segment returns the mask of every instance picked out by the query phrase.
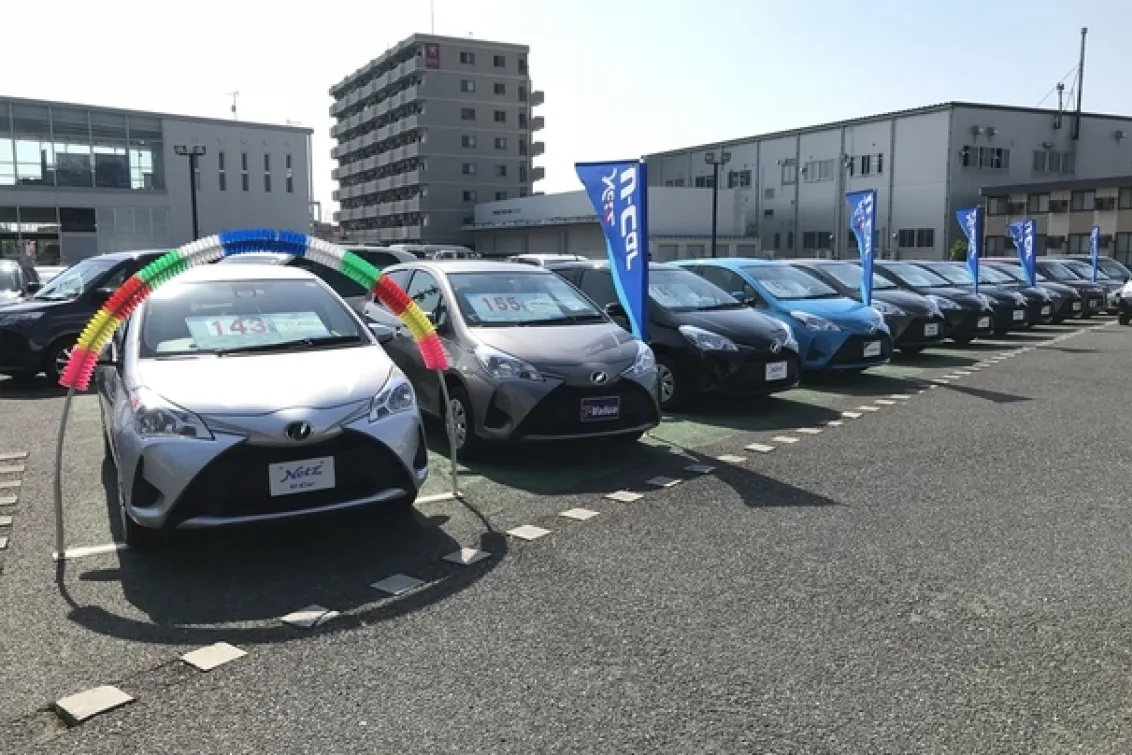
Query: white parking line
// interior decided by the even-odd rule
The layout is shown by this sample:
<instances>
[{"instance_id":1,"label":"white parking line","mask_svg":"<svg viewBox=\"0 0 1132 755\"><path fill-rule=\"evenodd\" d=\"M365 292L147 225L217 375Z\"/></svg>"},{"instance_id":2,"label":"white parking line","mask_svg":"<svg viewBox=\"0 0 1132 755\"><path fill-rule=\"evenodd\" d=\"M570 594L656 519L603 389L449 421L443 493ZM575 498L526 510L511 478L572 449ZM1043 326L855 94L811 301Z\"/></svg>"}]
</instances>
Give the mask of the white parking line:
<instances>
[{"instance_id":1,"label":"white parking line","mask_svg":"<svg viewBox=\"0 0 1132 755\"><path fill-rule=\"evenodd\" d=\"M822 428L808 427L804 427L798 429L794 431L801 434L814 435L822 433Z\"/></svg>"},{"instance_id":2,"label":"white parking line","mask_svg":"<svg viewBox=\"0 0 1132 755\"><path fill-rule=\"evenodd\" d=\"M397 573L371 584L370 587L374 589L391 595L396 596L417 588L425 584L423 580L418 579L405 574Z\"/></svg>"},{"instance_id":3,"label":"white parking line","mask_svg":"<svg viewBox=\"0 0 1132 755\"><path fill-rule=\"evenodd\" d=\"M54 703L55 710L61 715L68 725L73 727L94 717L133 702L135 698L115 687L106 685L84 691L61 699Z\"/></svg>"},{"instance_id":4,"label":"white parking line","mask_svg":"<svg viewBox=\"0 0 1132 755\"><path fill-rule=\"evenodd\" d=\"M673 487L682 481L679 479L666 476L656 476L646 481L646 484L662 488L668 488Z\"/></svg>"},{"instance_id":5,"label":"white parking line","mask_svg":"<svg viewBox=\"0 0 1132 755\"><path fill-rule=\"evenodd\" d=\"M644 497L642 494L625 490L620 490L605 495L604 498L625 503L630 503L639 500Z\"/></svg>"},{"instance_id":6,"label":"white parking line","mask_svg":"<svg viewBox=\"0 0 1132 755\"><path fill-rule=\"evenodd\" d=\"M9 515L0 515L0 527L8 527L12 526L13 522L13 517Z\"/></svg>"},{"instance_id":7,"label":"white parking line","mask_svg":"<svg viewBox=\"0 0 1132 755\"><path fill-rule=\"evenodd\" d=\"M586 521L599 515L599 512L583 508L573 508L559 513L560 518L561 517L579 521Z\"/></svg>"},{"instance_id":8,"label":"white parking line","mask_svg":"<svg viewBox=\"0 0 1132 755\"><path fill-rule=\"evenodd\" d=\"M304 608L280 618L281 622L298 628L311 629L319 626L339 616L340 613L316 604L313 604Z\"/></svg>"},{"instance_id":9,"label":"white parking line","mask_svg":"<svg viewBox=\"0 0 1132 755\"><path fill-rule=\"evenodd\" d=\"M25 472L25 466L21 464L15 465L0 465L0 474L19 474Z\"/></svg>"},{"instance_id":10,"label":"white parking line","mask_svg":"<svg viewBox=\"0 0 1132 755\"><path fill-rule=\"evenodd\" d=\"M896 404L896 402L891 400L885 399L876 399L875 403L882 406L892 406Z\"/></svg>"},{"instance_id":11,"label":"white parking line","mask_svg":"<svg viewBox=\"0 0 1132 755\"><path fill-rule=\"evenodd\" d=\"M181 660L187 664L203 672L208 672L220 666L247 655L246 651L224 642L219 642L187 653L181 656Z\"/></svg>"},{"instance_id":12,"label":"white parking line","mask_svg":"<svg viewBox=\"0 0 1132 755\"><path fill-rule=\"evenodd\" d=\"M793 444L799 442L800 439L792 436L781 435L779 436L774 436L771 440L775 442L789 444Z\"/></svg>"},{"instance_id":13,"label":"white parking line","mask_svg":"<svg viewBox=\"0 0 1132 755\"><path fill-rule=\"evenodd\" d=\"M910 396L907 394L890 394L889 398L893 399L902 400L910 400Z\"/></svg>"},{"instance_id":14,"label":"white parking line","mask_svg":"<svg viewBox=\"0 0 1132 755\"><path fill-rule=\"evenodd\" d=\"M862 413L853 411L844 411L840 414L844 417L851 419L857 419L862 417L863 415Z\"/></svg>"},{"instance_id":15,"label":"white parking line","mask_svg":"<svg viewBox=\"0 0 1132 755\"><path fill-rule=\"evenodd\" d=\"M10 452L0 453L0 462L6 462L22 460L28 458L28 453L25 451L19 451L17 452Z\"/></svg>"},{"instance_id":16,"label":"white parking line","mask_svg":"<svg viewBox=\"0 0 1132 755\"><path fill-rule=\"evenodd\" d=\"M844 422L841 420L829 420L824 424L828 427L839 427L844 425Z\"/></svg>"},{"instance_id":17,"label":"white parking line","mask_svg":"<svg viewBox=\"0 0 1132 755\"><path fill-rule=\"evenodd\" d=\"M0 507L5 506L14 506L18 500L16 496L0 496Z\"/></svg>"},{"instance_id":18,"label":"white parking line","mask_svg":"<svg viewBox=\"0 0 1132 755\"><path fill-rule=\"evenodd\" d=\"M101 545L80 547L67 549L61 556L57 552L53 552L52 556L54 560L72 560L80 558L99 555L126 550L128 549L125 543L111 543Z\"/></svg>"},{"instance_id":19,"label":"white parking line","mask_svg":"<svg viewBox=\"0 0 1132 755\"><path fill-rule=\"evenodd\" d=\"M744 462L748 459L746 457L729 454L726 454L715 457L716 460L727 464L739 464Z\"/></svg>"},{"instance_id":20,"label":"white parking line","mask_svg":"<svg viewBox=\"0 0 1132 755\"><path fill-rule=\"evenodd\" d=\"M507 531L507 534L522 540L531 541L535 540L550 534L550 531L533 525L523 525Z\"/></svg>"},{"instance_id":21,"label":"white parking line","mask_svg":"<svg viewBox=\"0 0 1132 755\"><path fill-rule=\"evenodd\" d=\"M463 547L459 550L444 556L442 560L459 565L465 566L469 566L490 557L490 553L479 549Z\"/></svg>"},{"instance_id":22,"label":"white parking line","mask_svg":"<svg viewBox=\"0 0 1132 755\"><path fill-rule=\"evenodd\" d=\"M774 446L756 443L751 443L744 447L748 450L760 453L769 453L775 450Z\"/></svg>"},{"instance_id":23,"label":"white parking line","mask_svg":"<svg viewBox=\"0 0 1132 755\"><path fill-rule=\"evenodd\" d=\"M868 405L863 405L856 407L856 411L867 412L875 412L879 411L879 407Z\"/></svg>"}]
</instances>

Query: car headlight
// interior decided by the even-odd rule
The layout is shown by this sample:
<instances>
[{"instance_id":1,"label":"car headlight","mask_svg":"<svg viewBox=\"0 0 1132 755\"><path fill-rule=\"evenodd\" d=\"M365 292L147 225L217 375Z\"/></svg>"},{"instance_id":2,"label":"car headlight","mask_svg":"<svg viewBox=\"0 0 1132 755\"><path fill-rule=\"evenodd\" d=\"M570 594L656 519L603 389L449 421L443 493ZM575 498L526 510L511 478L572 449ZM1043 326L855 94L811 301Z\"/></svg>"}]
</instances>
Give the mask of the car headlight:
<instances>
[{"instance_id":1,"label":"car headlight","mask_svg":"<svg viewBox=\"0 0 1132 755\"><path fill-rule=\"evenodd\" d=\"M988 296L984 294L978 294L977 298L984 308L989 308L993 307L993 300Z\"/></svg>"},{"instance_id":2,"label":"car headlight","mask_svg":"<svg viewBox=\"0 0 1132 755\"><path fill-rule=\"evenodd\" d=\"M785 333L784 344L785 347L796 351L799 349L799 345L793 330L790 324L783 322L779 322Z\"/></svg>"},{"instance_id":3,"label":"car headlight","mask_svg":"<svg viewBox=\"0 0 1132 755\"><path fill-rule=\"evenodd\" d=\"M396 414L411 411L416 408L416 400L415 393L409 381L399 374L395 372L383 388L373 397L369 414L369 421L374 422Z\"/></svg>"},{"instance_id":4,"label":"car headlight","mask_svg":"<svg viewBox=\"0 0 1132 755\"><path fill-rule=\"evenodd\" d=\"M0 313L0 327L6 327L16 329L32 325L42 317L44 313L40 312L28 312Z\"/></svg>"},{"instance_id":5,"label":"car headlight","mask_svg":"<svg viewBox=\"0 0 1132 755\"><path fill-rule=\"evenodd\" d=\"M873 302L872 307L882 318L885 316L899 316L906 315L904 311L898 307L887 302L877 300Z\"/></svg>"},{"instance_id":6,"label":"car headlight","mask_svg":"<svg viewBox=\"0 0 1132 755\"><path fill-rule=\"evenodd\" d=\"M656 363L655 356L651 348L645 343L641 341L637 341L637 353L631 366L622 373L625 377L640 377L656 370Z\"/></svg>"},{"instance_id":7,"label":"car headlight","mask_svg":"<svg viewBox=\"0 0 1132 755\"><path fill-rule=\"evenodd\" d=\"M1132 297L1132 280L1121 289L1121 297L1123 298Z\"/></svg>"},{"instance_id":8,"label":"car headlight","mask_svg":"<svg viewBox=\"0 0 1132 755\"><path fill-rule=\"evenodd\" d=\"M1036 289L1042 299L1046 302L1051 302L1056 298L1050 291L1043 289Z\"/></svg>"},{"instance_id":9,"label":"car headlight","mask_svg":"<svg viewBox=\"0 0 1132 755\"><path fill-rule=\"evenodd\" d=\"M935 294L931 294L926 297L940 310L954 310L961 309L961 306L952 300Z\"/></svg>"},{"instance_id":10,"label":"car headlight","mask_svg":"<svg viewBox=\"0 0 1132 755\"><path fill-rule=\"evenodd\" d=\"M683 325L678 328L681 334L699 349L707 351L737 351L738 347L729 338L713 332L690 325Z\"/></svg>"},{"instance_id":11,"label":"car headlight","mask_svg":"<svg viewBox=\"0 0 1132 755\"><path fill-rule=\"evenodd\" d=\"M1025 297L1019 293L1014 293L1014 301L1016 305L1025 305L1026 301Z\"/></svg>"},{"instance_id":12,"label":"car headlight","mask_svg":"<svg viewBox=\"0 0 1132 755\"><path fill-rule=\"evenodd\" d=\"M193 439L214 439L213 434L201 418L195 414L169 402L153 391L140 386L130 392L130 405L133 412L133 424L136 431L141 437L179 437Z\"/></svg>"},{"instance_id":13,"label":"car headlight","mask_svg":"<svg viewBox=\"0 0 1132 755\"><path fill-rule=\"evenodd\" d=\"M480 364L488 374L497 379L517 379L541 382L545 379L534 366L516 357L488 346L481 344L475 348L475 354Z\"/></svg>"},{"instance_id":14,"label":"car headlight","mask_svg":"<svg viewBox=\"0 0 1132 755\"><path fill-rule=\"evenodd\" d=\"M819 331L840 331L839 326L827 319L810 313L799 311L791 311L790 316L799 321L805 327L810 330Z\"/></svg>"}]
</instances>

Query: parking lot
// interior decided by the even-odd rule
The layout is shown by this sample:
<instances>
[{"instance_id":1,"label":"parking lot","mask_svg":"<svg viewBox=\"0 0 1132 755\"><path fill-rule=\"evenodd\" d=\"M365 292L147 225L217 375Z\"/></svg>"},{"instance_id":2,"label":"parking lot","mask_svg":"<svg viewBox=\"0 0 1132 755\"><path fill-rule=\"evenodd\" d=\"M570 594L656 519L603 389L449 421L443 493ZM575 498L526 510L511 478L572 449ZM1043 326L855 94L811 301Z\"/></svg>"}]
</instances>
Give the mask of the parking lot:
<instances>
[{"instance_id":1,"label":"parking lot","mask_svg":"<svg viewBox=\"0 0 1132 755\"><path fill-rule=\"evenodd\" d=\"M430 478L412 524L378 513L179 538L171 549L142 557L114 547L122 537L106 500L113 472L103 460L97 403L91 395L76 398L65 448L63 484L68 549L92 549L58 568L53 559L52 475L61 396L45 383L23 389L0 383L0 499L0 523L0 638L0 750L98 753L215 751L764 752L1129 751L1129 517L1123 504L1130 432L1123 412L1130 333L1104 317L936 349L851 377L821 377L773 398L713 400L667 418L637 448L591 444L516 449L492 463L459 468L460 500L436 498L449 488L444 443L434 431ZM47 708L53 700L101 685L115 685L134 702L70 730ZM248 654L205 674L178 660L188 650L226 642ZM298 629L280 619L314 605L321 623Z\"/></svg>"}]
</instances>

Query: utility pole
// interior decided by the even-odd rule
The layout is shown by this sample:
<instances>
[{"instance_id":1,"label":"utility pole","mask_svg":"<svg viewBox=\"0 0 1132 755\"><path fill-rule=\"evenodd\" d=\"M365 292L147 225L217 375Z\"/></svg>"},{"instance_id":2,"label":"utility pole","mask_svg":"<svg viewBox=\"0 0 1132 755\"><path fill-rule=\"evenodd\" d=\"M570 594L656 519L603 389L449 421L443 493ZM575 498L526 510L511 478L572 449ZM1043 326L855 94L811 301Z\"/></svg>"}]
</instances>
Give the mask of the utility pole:
<instances>
[{"instance_id":1,"label":"utility pole","mask_svg":"<svg viewBox=\"0 0 1132 755\"><path fill-rule=\"evenodd\" d=\"M197 173L198 159L206 153L206 148L202 145L174 145L174 151L178 156L189 157L189 169L190 185L192 231L192 240L200 239L198 220L197 191Z\"/></svg>"},{"instance_id":2,"label":"utility pole","mask_svg":"<svg viewBox=\"0 0 1132 755\"><path fill-rule=\"evenodd\" d=\"M1083 81L1086 47L1087 27L1081 28L1081 39L1080 54L1077 74L1078 78L1076 95L1077 99L1072 138L1077 141L1080 136L1082 105Z\"/></svg>"},{"instance_id":3,"label":"utility pole","mask_svg":"<svg viewBox=\"0 0 1132 755\"><path fill-rule=\"evenodd\" d=\"M718 196L721 167L729 162L731 157L730 153L722 150L718 155L714 152L705 153L705 162L713 166L712 197L711 224L711 258L717 258L718 204Z\"/></svg>"},{"instance_id":4,"label":"utility pole","mask_svg":"<svg viewBox=\"0 0 1132 755\"><path fill-rule=\"evenodd\" d=\"M232 98L232 102L230 108L231 113L234 120L238 120L238 115L237 102L240 92L238 91L234 91L226 94Z\"/></svg>"}]
</instances>

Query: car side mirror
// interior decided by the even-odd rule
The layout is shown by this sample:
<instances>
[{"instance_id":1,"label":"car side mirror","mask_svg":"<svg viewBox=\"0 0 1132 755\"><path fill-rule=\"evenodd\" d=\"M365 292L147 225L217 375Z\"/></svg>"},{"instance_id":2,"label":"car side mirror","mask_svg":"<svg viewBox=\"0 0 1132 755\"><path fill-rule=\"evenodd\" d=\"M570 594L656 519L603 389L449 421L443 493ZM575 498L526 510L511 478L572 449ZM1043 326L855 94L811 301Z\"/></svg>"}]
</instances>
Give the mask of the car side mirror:
<instances>
[{"instance_id":1,"label":"car side mirror","mask_svg":"<svg viewBox=\"0 0 1132 755\"><path fill-rule=\"evenodd\" d=\"M384 324L373 322L368 323L370 331L375 335L380 345L388 344L394 340L396 332L392 327Z\"/></svg>"},{"instance_id":2,"label":"car side mirror","mask_svg":"<svg viewBox=\"0 0 1132 755\"><path fill-rule=\"evenodd\" d=\"M751 307L755 307L758 305L758 301L756 297L748 295L741 291L731 292L731 296L741 303Z\"/></svg>"},{"instance_id":3,"label":"car side mirror","mask_svg":"<svg viewBox=\"0 0 1132 755\"><path fill-rule=\"evenodd\" d=\"M93 301L99 304L103 304L111 298L115 292L116 289L112 288L104 288L106 287L96 289L92 292L91 297Z\"/></svg>"},{"instance_id":4,"label":"car side mirror","mask_svg":"<svg viewBox=\"0 0 1132 755\"><path fill-rule=\"evenodd\" d=\"M603 308L605 313L612 318L623 318L628 317L624 308L619 302L610 302Z\"/></svg>"},{"instance_id":5,"label":"car side mirror","mask_svg":"<svg viewBox=\"0 0 1132 755\"><path fill-rule=\"evenodd\" d=\"M27 293L32 294L37 292L43 288L43 283L36 281L27 283L26 288Z\"/></svg>"}]
</instances>

